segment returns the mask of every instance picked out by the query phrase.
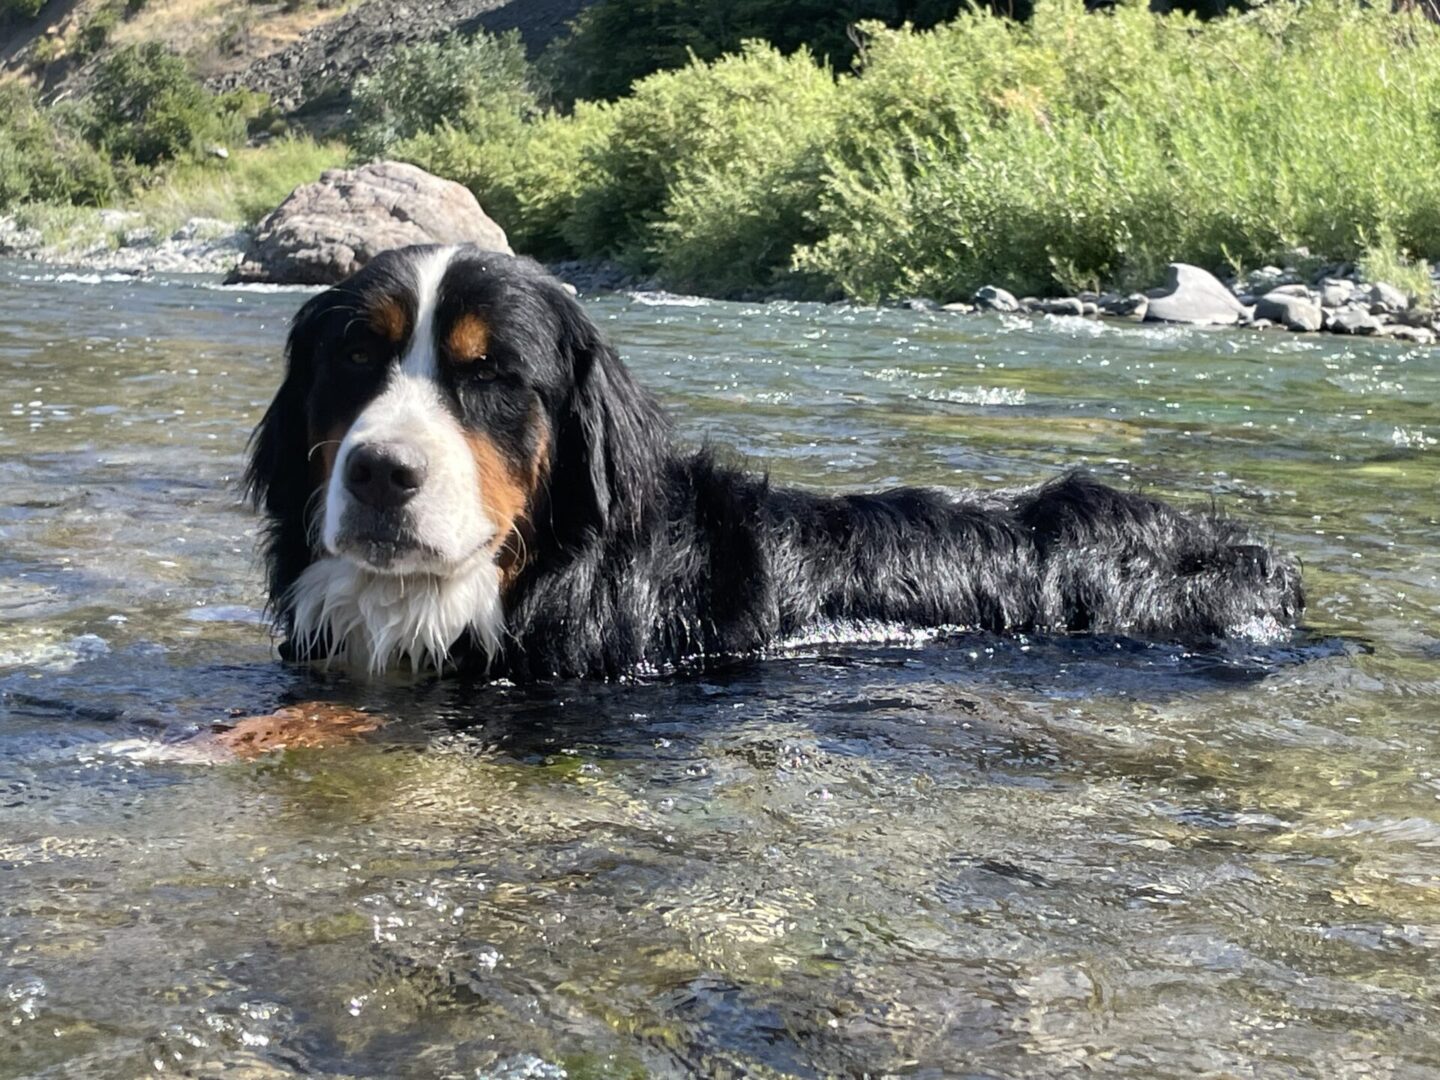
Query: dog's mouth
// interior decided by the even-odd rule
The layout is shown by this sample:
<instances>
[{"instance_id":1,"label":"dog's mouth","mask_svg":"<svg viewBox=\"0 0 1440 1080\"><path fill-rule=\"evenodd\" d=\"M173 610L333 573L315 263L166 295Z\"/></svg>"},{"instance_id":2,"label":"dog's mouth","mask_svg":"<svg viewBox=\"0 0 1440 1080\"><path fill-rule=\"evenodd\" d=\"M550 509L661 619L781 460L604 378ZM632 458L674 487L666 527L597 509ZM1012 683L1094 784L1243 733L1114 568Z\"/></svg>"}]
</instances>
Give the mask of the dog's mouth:
<instances>
[{"instance_id":1,"label":"dog's mouth","mask_svg":"<svg viewBox=\"0 0 1440 1080\"><path fill-rule=\"evenodd\" d=\"M387 576L407 576L420 574L441 577L452 576L470 566L477 557L487 552L487 538L458 554L425 542L407 516L369 514L348 515L330 553L347 560L370 572Z\"/></svg>"}]
</instances>

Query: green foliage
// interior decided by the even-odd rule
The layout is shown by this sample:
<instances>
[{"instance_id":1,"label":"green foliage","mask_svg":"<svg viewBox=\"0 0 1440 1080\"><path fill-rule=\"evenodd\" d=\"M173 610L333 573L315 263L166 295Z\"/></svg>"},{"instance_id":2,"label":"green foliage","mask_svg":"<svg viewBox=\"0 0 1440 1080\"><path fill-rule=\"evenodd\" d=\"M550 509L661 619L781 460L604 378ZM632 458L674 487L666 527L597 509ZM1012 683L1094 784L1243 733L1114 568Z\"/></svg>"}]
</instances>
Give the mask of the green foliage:
<instances>
[{"instance_id":1,"label":"green foliage","mask_svg":"<svg viewBox=\"0 0 1440 1080\"><path fill-rule=\"evenodd\" d=\"M1435 288L1430 265L1426 260L1413 258L1410 253L1401 249L1393 233L1387 228L1382 228L1378 235L1367 245L1359 261L1359 267L1365 281L1389 283L1407 293L1416 304L1423 308L1432 308L1435 297Z\"/></svg>"},{"instance_id":2,"label":"green foliage","mask_svg":"<svg viewBox=\"0 0 1440 1080\"><path fill-rule=\"evenodd\" d=\"M659 273L673 285L725 293L773 285L788 269L793 245L816 236L805 214L817 191L824 148L833 139L841 101L832 75L802 51L786 58L771 46L750 42L739 55L652 76L637 84L631 96L612 104L612 129L607 143L593 158L596 180L581 193L565 234L579 250L616 257L643 271Z\"/></svg>"},{"instance_id":3,"label":"green foliage","mask_svg":"<svg viewBox=\"0 0 1440 1080\"><path fill-rule=\"evenodd\" d=\"M516 32L498 36L481 33L467 40L455 34L440 40L399 49L386 58L372 74L357 80L353 93L354 125L350 141L360 157L369 158L386 154L397 144L452 123L480 139L505 134L517 120L538 112L538 103L524 49Z\"/></svg>"},{"instance_id":4,"label":"green foliage","mask_svg":"<svg viewBox=\"0 0 1440 1080\"><path fill-rule=\"evenodd\" d=\"M744 40L765 40L787 54L803 47L840 67L847 66L856 50L848 28L860 20L881 20L894 27L906 22L924 27L950 17L967 5L957 0L757 0L715 0L701 5L683 0L602 0L586 9L574 23L570 34L554 44L545 61L561 100L614 99L626 94L632 83L652 73L686 66L694 56L707 61L739 51Z\"/></svg>"},{"instance_id":5,"label":"green foliage","mask_svg":"<svg viewBox=\"0 0 1440 1080\"><path fill-rule=\"evenodd\" d=\"M95 11L79 30L74 51L77 59L82 60L95 55L102 49L121 20L120 10L112 5L107 5Z\"/></svg>"},{"instance_id":6,"label":"green foliage","mask_svg":"<svg viewBox=\"0 0 1440 1080\"><path fill-rule=\"evenodd\" d=\"M1206 25L1125 5L1108 15L1087 15L1077 0L1043 0L1026 27L972 15L922 35L870 28L864 68L847 90L840 138L830 152L816 224L825 239L801 251L797 262L857 297L926 294L949 299L990 281L1033 292L1080 280L1152 285L1165 262L1179 259L1216 267L1228 259L1255 265L1296 244L1333 257L1358 257L1368 237L1388 228L1402 248L1440 252L1440 30L1420 20L1329 0L1304 6L1278 5Z\"/></svg>"},{"instance_id":7,"label":"green foliage","mask_svg":"<svg viewBox=\"0 0 1440 1080\"><path fill-rule=\"evenodd\" d=\"M314 181L327 169L344 166L347 150L337 143L319 143L307 137L280 138L264 146L239 150L225 160L207 159L174 165L129 203L129 207L142 213L149 224L166 233L189 219L198 217L253 224L275 207L299 185Z\"/></svg>"},{"instance_id":8,"label":"green foliage","mask_svg":"<svg viewBox=\"0 0 1440 1080\"><path fill-rule=\"evenodd\" d=\"M599 172L594 162L612 137L613 113L606 106L578 103L572 116L545 114L524 125L516 119L504 129L491 118L485 125L486 136L449 124L394 146L391 156L460 182L474 191L486 211L505 228L514 248L545 258L563 258L575 253L565 234L580 195L599 184Z\"/></svg>"},{"instance_id":9,"label":"green foliage","mask_svg":"<svg viewBox=\"0 0 1440 1080\"><path fill-rule=\"evenodd\" d=\"M26 201L41 200L99 206L115 195L116 183L108 162L82 138L72 112L41 109L32 90L13 82L0 85L0 211Z\"/></svg>"},{"instance_id":10,"label":"green foliage","mask_svg":"<svg viewBox=\"0 0 1440 1080\"><path fill-rule=\"evenodd\" d=\"M211 144L235 143L243 139L246 121L257 109L255 94L212 95L191 76L183 60L155 42L114 51L99 64L89 103L92 110L91 138L114 157L143 166L152 166L170 160L198 156Z\"/></svg>"}]
</instances>

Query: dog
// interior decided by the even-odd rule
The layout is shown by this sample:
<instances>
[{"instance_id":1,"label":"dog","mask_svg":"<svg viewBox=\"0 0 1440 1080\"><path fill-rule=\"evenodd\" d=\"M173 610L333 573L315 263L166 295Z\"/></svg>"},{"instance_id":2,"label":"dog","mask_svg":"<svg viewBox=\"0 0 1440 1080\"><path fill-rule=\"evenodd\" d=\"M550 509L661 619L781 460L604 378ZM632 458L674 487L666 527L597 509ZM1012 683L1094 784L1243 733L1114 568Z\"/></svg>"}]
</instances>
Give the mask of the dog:
<instances>
[{"instance_id":1,"label":"dog","mask_svg":"<svg viewBox=\"0 0 1440 1080\"><path fill-rule=\"evenodd\" d=\"M252 437L245 484L264 516L271 605L287 659L336 661L372 673L398 667L471 671L518 681L574 677L614 678L695 668L762 653L821 621L969 629L1005 634L1087 634L1194 643L1288 631L1305 607L1298 566L1242 524L1211 513L1191 513L1073 472L1034 488L957 494L909 487L869 494L826 494L780 486L731 466L707 449L681 449L656 399L637 383L577 300L537 263L471 246L392 250L302 306L288 335L285 379Z\"/></svg>"}]
</instances>

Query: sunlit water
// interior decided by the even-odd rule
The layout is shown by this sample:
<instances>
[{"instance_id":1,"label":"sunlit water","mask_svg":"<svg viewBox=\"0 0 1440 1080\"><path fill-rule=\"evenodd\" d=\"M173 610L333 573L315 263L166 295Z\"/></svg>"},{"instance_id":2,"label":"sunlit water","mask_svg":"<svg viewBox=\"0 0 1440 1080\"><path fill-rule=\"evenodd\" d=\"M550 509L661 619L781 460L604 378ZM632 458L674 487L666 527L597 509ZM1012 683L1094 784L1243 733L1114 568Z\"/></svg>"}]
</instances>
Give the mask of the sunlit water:
<instances>
[{"instance_id":1,"label":"sunlit water","mask_svg":"<svg viewBox=\"0 0 1440 1080\"><path fill-rule=\"evenodd\" d=\"M220 290L205 282L74 279L13 265L0 267L0 1075L457 1076L814 1075L1228 1077L1431 1077L1440 1069L1440 359L1435 351L1336 338L1161 329L1048 318L966 318L840 307L700 303L653 296L602 298L590 307L692 440L710 440L784 480L826 487L1016 484L1081 463L1116 481L1256 519L1305 561L1313 636L1293 648L1194 657L1170 648L971 638L865 647L815 639L782 657L700 679L627 686L366 685L282 667L262 621L254 521L234 493L244 441L279 378L279 345L300 293ZM153 754L227 716L309 696L369 705L398 719L363 743L240 764L192 765Z\"/></svg>"}]
</instances>

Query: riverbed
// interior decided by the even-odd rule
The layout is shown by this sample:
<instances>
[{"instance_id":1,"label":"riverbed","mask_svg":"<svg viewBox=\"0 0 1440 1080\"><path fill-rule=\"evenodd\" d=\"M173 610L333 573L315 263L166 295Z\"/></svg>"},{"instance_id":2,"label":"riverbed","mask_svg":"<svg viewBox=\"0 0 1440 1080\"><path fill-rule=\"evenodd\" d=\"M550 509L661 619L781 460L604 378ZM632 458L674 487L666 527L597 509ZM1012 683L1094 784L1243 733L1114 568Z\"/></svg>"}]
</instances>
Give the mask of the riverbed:
<instances>
[{"instance_id":1,"label":"riverbed","mask_svg":"<svg viewBox=\"0 0 1440 1080\"><path fill-rule=\"evenodd\" d=\"M264 617L256 522L237 494L245 441L281 377L283 333L304 292L224 289L207 277L133 278L0 262L0 1076L543 1077L906 1075L932 1077L1434 1077L1440 1053L1440 350L1360 339L809 304L744 304L622 293L587 301L626 359L676 416L681 438L710 443L785 482L838 490L904 483L957 487L1030 483L1079 464L1116 483L1253 520L1303 560L1310 603L1306 631L1290 643L1198 653L1163 645L964 636L861 645L824 630L785 653L708 676L623 685L471 686L429 679L365 682L280 664ZM363 742L242 763L188 760L184 747L218 720L316 696L368 707L397 718Z\"/></svg>"}]
</instances>

